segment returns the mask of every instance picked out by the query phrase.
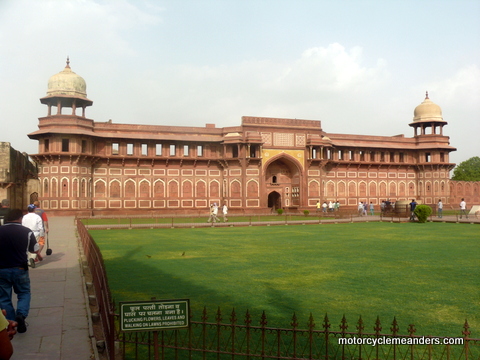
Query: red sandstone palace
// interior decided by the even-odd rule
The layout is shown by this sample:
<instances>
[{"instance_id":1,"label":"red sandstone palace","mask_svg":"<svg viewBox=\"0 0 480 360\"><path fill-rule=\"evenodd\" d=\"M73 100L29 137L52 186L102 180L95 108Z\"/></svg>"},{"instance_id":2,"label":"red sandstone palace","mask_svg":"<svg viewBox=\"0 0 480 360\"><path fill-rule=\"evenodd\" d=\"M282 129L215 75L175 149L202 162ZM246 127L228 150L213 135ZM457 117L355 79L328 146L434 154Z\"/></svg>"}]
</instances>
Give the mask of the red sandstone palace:
<instances>
[{"instance_id":1,"label":"red sandstone palace","mask_svg":"<svg viewBox=\"0 0 480 360\"><path fill-rule=\"evenodd\" d=\"M255 117L243 117L240 126L217 128L212 123L202 127L190 127L163 125L118 124L110 122L96 122L86 117L86 108L94 103L87 98L85 80L72 71L68 59L65 69L49 79L47 95L39 100L48 108L47 116L39 118L39 129L29 134L30 138L40 141L38 154L31 155L38 164L40 185L39 196L45 209L57 213L110 213L142 211L177 212L205 211L211 203L227 204L231 210L240 209L248 212L263 211L273 208L313 209L317 201L338 200L342 206L356 206L360 200L377 204L388 198L394 201L415 198L431 205L441 199L446 203L450 203L449 173L455 165L449 162L449 152L457 150L451 146L443 128L448 123L443 119L441 108L427 97L415 108L413 120L409 125L413 128L414 137L334 134L323 131L320 121Z\"/></svg>"}]
</instances>

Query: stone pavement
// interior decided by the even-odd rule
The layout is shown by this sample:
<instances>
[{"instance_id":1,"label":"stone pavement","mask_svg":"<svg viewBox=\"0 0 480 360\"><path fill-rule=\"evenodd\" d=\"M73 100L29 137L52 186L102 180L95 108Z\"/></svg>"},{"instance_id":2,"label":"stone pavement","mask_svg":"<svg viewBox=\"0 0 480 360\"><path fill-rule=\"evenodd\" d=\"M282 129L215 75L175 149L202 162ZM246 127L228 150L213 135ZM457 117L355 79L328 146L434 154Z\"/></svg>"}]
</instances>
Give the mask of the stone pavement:
<instances>
[{"instance_id":1,"label":"stone pavement","mask_svg":"<svg viewBox=\"0 0 480 360\"><path fill-rule=\"evenodd\" d=\"M45 256L46 246L43 251L44 260L38 264L34 269L30 269L30 273L32 297L30 313L26 321L28 323L27 332L22 334L16 334L13 340L14 351L13 360L26 360L30 359L49 360L94 359L95 355L92 345L93 334L87 313L85 289L79 255L79 247L75 234L74 217L51 217L49 242L53 252L50 256Z\"/></svg>"}]
</instances>

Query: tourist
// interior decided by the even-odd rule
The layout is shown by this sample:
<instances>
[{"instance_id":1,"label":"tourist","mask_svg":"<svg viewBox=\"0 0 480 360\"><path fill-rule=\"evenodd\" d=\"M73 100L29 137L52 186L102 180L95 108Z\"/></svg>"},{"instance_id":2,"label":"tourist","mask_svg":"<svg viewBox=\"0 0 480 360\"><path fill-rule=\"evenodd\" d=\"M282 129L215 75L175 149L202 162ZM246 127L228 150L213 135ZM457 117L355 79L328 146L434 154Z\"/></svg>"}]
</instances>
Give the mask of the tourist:
<instances>
[{"instance_id":1,"label":"tourist","mask_svg":"<svg viewBox=\"0 0 480 360\"><path fill-rule=\"evenodd\" d=\"M409 204L410 206L410 213L411 211L410 221L415 221L415 215L414 211L417 205L417 201L416 203L415 199L412 199L411 203Z\"/></svg>"},{"instance_id":2,"label":"tourist","mask_svg":"<svg viewBox=\"0 0 480 360\"><path fill-rule=\"evenodd\" d=\"M363 202L359 202L358 207L358 214L359 216L363 216L364 207L363 206Z\"/></svg>"},{"instance_id":3,"label":"tourist","mask_svg":"<svg viewBox=\"0 0 480 360\"><path fill-rule=\"evenodd\" d=\"M18 322L17 330L20 334L26 332L26 326L25 319L29 315L31 294L30 291L30 282L28 268L28 258L26 250L32 253L38 252L39 246L31 230L21 225L23 216L23 212L19 209L12 209L8 214L5 220L6 224L0 227L0 308L6 309L6 319ZM17 309L16 312L12 300L12 288L17 296Z\"/></svg>"},{"instance_id":4,"label":"tourist","mask_svg":"<svg viewBox=\"0 0 480 360\"><path fill-rule=\"evenodd\" d=\"M468 220L468 215L466 211L467 204L466 203L464 199L465 198L462 198L460 204L460 220L464 214Z\"/></svg>"},{"instance_id":5,"label":"tourist","mask_svg":"<svg viewBox=\"0 0 480 360\"><path fill-rule=\"evenodd\" d=\"M438 218L442 218L443 216L443 204L441 199L439 199L437 206L437 214Z\"/></svg>"},{"instance_id":6,"label":"tourist","mask_svg":"<svg viewBox=\"0 0 480 360\"><path fill-rule=\"evenodd\" d=\"M335 202L334 209L335 207L335 211L339 211L340 207L340 204L338 200Z\"/></svg>"},{"instance_id":7,"label":"tourist","mask_svg":"<svg viewBox=\"0 0 480 360\"><path fill-rule=\"evenodd\" d=\"M225 203L222 208L223 220L225 222L229 221L228 220L227 218L228 208L226 204L227 203Z\"/></svg>"},{"instance_id":8,"label":"tourist","mask_svg":"<svg viewBox=\"0 0 480 360\"><path fill-rule=\"evenodd\" d=\"M324 201L324 203L322 205L322 212L325 213L327 212L327 209L328 205L326 201Z\"/></svg>"},{"instance_id":9,"label":"tourist","mask_svg":"<svg viewBox=\"0 0 480 360\"><path fill-rule=\"evenodd\" d=\"M329 201L328 207L329 211L329 212L333 212L334 210L334 206L332 201Z\"/></svg>"},{"instance_id":10,"label":"tourist","mask_svg":"<svg viewBox=\"0 0 480 360\"><path fill-rule=\"evenodd\" d=\"M374 214L374 206L373 202L370 202L369 208L370 210L370 215L373 216Z\"/></svg>"},{"instance_id":11,"label":"tourist","mask_svg":"<svg viewBox=\"0 0 480 360\"><path fill-rule=\"evenodd\" d=\"M45 239L44 238L45 234L43 226L43 222L41 217L35 213L35 205L29 204L27 208L28 213L23 217L22 221L22 225L32 230L37 242L39 245L39 251L36 252L37 256L34 258L36 262L44 260L40 254L40 248L43 248L40 243L40 239L42 238L42 242L44 246Z\"/></svg>"},{"instance_id":12,"label":"tourist","mask_svg":"<svg viewBox=\"0 0 480 360\"><path fill-rule=\"evenodd\" d=\"M39 237L38 241L40 249L39 250L40 255L45 245L45 237L47 237L49 232L49 228L48 219L46 212L42 209L41 210L39 201L34 201L33 204L35 206L35 210L34 210L37 215L39 215L42 220L43 227L44 231L44 235Z\"/></svg>"},{"instance_id":13,"label":"tourist","mask_svg":"<svg viewBox=\"0 0 480 360\"><path fill-rule=\"evenodd\" d=\"M318 200L316 204L316 212L320 212L321 210L321 202Z\"/></svg>"},{"instance_id":14,"label":"tourist","mask_svg":"<svg viewBox=\"0 0 480 360\"><path fill-rule=\"evenodd\" d=\"M210 209L209 216L209 220L208 218L207 222L212 222L212 223L216 222L215 219L216 218L214 208L214 204L211 204Z\"/></svg>"}]
</instances>

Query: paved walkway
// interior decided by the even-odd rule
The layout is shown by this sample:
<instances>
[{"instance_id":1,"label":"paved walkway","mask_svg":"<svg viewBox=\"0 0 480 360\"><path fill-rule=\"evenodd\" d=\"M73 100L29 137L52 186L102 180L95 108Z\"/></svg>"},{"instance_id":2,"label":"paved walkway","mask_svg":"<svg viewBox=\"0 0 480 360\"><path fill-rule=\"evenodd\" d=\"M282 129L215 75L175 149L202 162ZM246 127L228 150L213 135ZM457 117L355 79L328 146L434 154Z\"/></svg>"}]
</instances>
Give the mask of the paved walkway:
<instances>
[{"instance_id":1,"label":"paved walkway","mask_svg":"<svg viewBox=\"0 0 480 360\"><path fill-rule=\"evenodd\" d=\"M79 251L78 244L75 234L74 217L50 217L50 224L51 233L49 239L53 253L48 257L43 250L44 260L30 271L32 297L30 313L26 320L29 325L26 333L16 335L13 340L14 351L13 360L27 360L32 359L47 360L83 360L96 358L92 349L91 332L88 321L84 285L79 258Z\"/></svg>"}]
</instances>

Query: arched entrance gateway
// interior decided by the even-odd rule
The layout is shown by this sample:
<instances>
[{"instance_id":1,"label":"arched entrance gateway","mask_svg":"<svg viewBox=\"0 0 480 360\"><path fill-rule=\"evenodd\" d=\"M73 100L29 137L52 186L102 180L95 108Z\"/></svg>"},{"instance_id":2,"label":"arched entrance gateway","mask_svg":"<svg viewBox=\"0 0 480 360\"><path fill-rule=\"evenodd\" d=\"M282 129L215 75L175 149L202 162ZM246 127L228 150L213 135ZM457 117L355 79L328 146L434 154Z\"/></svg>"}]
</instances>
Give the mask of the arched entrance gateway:
<instances>
[{"instance_id":1,"label":"arched entrance gateway","mask_svg":"<svg viewBox=\"0 0 480 360\"><path fill-rule=\"evenodd\" d=\"M302 191L301 180L301 171L299 170L299 166L295 160L283 155L271 161L266 167L264 175L265 179L266 191L263 193L268 195L268 207L273 209L284 208L299 207L301 204L301 195Z\"/></svg>"},{"instance_id":2,"label":"arched entrance gateway","mask_svg":"<svg viewBox=\"0 0 480 360\"><path fill-rule=\"evenodd\" d=\"M272 192L268 194L268 207L274 210L281 208L282 208L282 206L281 195L276 191L272 191Z\"/></svg>"}]
</instances>

